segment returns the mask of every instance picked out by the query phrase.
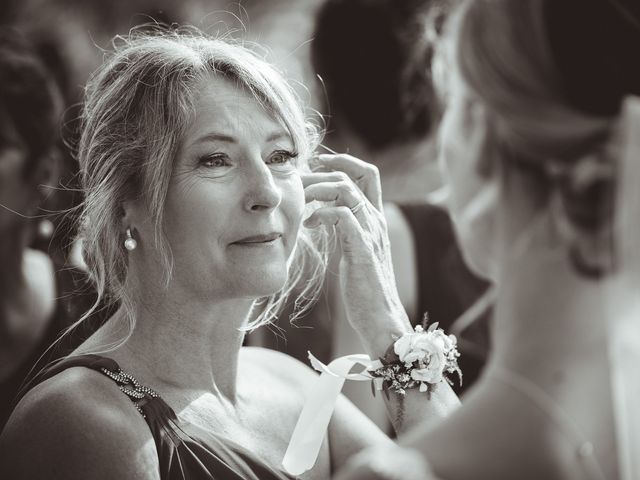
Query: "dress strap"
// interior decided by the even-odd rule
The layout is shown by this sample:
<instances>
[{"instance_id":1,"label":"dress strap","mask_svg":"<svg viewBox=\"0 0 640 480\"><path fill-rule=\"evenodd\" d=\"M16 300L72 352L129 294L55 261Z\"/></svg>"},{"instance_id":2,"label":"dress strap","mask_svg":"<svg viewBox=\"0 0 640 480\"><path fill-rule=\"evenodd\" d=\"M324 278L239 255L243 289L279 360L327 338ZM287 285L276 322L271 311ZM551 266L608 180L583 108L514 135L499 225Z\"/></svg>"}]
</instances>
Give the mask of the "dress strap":
<instances>
[{"instance_id":1,"label":"dress strap","mask_svg":"<svg viewBox=\"0 0 640 480\"><path fill-rule=\"evenodd\" d=\"M152 389L140 384L135 377L125 372L120 368L112 370L103 366L99 371L117 383L120 390L128 396L140 414L146 419L146 415L142 409L142 406L149 397L154 398L159 398L158 394Z\"/></svg>"},{"instance_id":2,"label":"dress strap","mask_svg":"<svg viewBox=\"0 0 640 480\"><path fill-rule=\"evenodd\" d=\"M502 366L493 365L493 378L512 388L539 408L554 424L559 433L564 436L568 444L572 446L578 462L591 479L606 480L606 476L594 452L594 446L586 437L582 430L565 410L541 387L533 381L515 371Z\"/></svg>"}]
</instances>

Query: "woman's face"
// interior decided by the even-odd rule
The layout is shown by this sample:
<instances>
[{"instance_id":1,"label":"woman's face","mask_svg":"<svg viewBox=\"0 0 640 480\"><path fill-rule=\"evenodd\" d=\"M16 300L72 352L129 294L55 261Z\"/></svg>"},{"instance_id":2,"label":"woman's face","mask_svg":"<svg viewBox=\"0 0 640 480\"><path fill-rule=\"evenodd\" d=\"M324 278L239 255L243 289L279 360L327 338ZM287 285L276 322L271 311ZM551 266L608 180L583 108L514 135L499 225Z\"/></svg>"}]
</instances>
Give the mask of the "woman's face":
<instances>
[{"instance_id":1,"label":"woman's face","mask_svg":"<svg viewBox=\"0 0 640 480\"><path fill-rule=\"evenodd\" d=\"M195 117L183 140L169 187L164 210L164 227L173 255L173 280L191 294L205 299L220 298L255 298L275 293L284 286L288 275L287 262L295 246L305 204L303 188L297 165L298 159L292 140L282 125L266 112L252 96L224 79L212 77L202 82L196 104Z\"/></svg>"},{"instance_id":2,"label":"woman's face","mask_svg":"<svg viewBox=\"0 0 640 480\"><path fill-rule=\"evenodd\" d=\"M448 207L465 260L471 269L481 276L492 279L495 275L495 209L497 197L497 185L496 180L480 174L480 163L489 161L480 157L487 152L484 147L487 137L487 125L484 107L472 97L471 93L456 71L452 73L448 83L447 106L440 129L440 162L443 172L443 177L450 190Z\"/></svg>"}]
</instances>

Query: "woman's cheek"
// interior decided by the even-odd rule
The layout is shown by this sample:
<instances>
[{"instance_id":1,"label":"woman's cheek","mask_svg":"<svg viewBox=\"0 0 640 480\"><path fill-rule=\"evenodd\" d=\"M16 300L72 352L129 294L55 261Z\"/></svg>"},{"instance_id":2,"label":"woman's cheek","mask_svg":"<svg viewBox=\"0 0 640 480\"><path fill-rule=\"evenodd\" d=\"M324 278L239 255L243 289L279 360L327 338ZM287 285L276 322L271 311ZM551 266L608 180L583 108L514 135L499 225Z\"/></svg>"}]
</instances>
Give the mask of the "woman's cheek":
<instances>
[{"instance_id":1,"label":"woman's cheek","mask_svg":"<svg viewBox=\"0 0 640 480\"><path fill-rule=\"evenodd\" d=\"M449 208L453 214L465 208L482 187L482 182L478 177L476 163L478 159L479 152L474 150L478 147L468 140L470 133L465 123L465 115L459 101L450 106L443 120L441 134L440 161L443 177L450 189Z\"/></svg>"}]
</instances>

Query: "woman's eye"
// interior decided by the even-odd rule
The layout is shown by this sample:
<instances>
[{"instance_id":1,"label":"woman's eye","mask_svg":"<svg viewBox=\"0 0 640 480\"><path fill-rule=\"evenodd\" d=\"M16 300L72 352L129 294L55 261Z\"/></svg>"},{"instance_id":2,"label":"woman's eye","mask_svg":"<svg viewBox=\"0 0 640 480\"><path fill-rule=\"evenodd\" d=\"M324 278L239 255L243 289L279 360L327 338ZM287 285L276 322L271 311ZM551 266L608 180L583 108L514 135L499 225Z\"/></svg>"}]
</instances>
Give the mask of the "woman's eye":
<instances>
[{"instance_id":1,"label":"woman's eye","mask_svg":"<svg viewBox=\"0 0 640 480\"><path fill-rule=\"evenodd\" d=\"M228 159L225 155L221 155L213 155L205 156L200 159L200 165L207 167L220 167L231 166Z\"/></svg>"},{"instance_id":2,"label":"woman's eye","mask_svg":"<svg viewBox=\"0 0 640 480\"><path fill-rule=\"evenodd\" d=\"M290 162L298 156L295 153L286 151L276 151L269 157L268 164L277 165L282 165L286 164Z\"/></svg>"}]
</instances>

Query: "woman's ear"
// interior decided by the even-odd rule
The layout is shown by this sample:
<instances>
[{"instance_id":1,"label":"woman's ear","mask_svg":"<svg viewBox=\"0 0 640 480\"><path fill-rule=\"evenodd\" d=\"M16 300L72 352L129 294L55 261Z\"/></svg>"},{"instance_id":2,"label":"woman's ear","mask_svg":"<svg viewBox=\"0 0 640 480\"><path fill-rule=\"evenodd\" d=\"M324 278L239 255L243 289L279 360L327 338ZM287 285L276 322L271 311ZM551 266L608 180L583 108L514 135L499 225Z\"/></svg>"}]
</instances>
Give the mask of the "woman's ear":
<instances>
[{"instance_id":1,"label":"woman's ear","mask_svg":"<svg viewBox=\"0 0 640 480\"><path fill-rule=\"evenodd\" d=\"M125 201L118 209L118 217L120 221L119 230L124 235L127 229L133 229L136 223L137 216L136 213L136 208L132 201Z\"/></svg>"}]
</instances>

